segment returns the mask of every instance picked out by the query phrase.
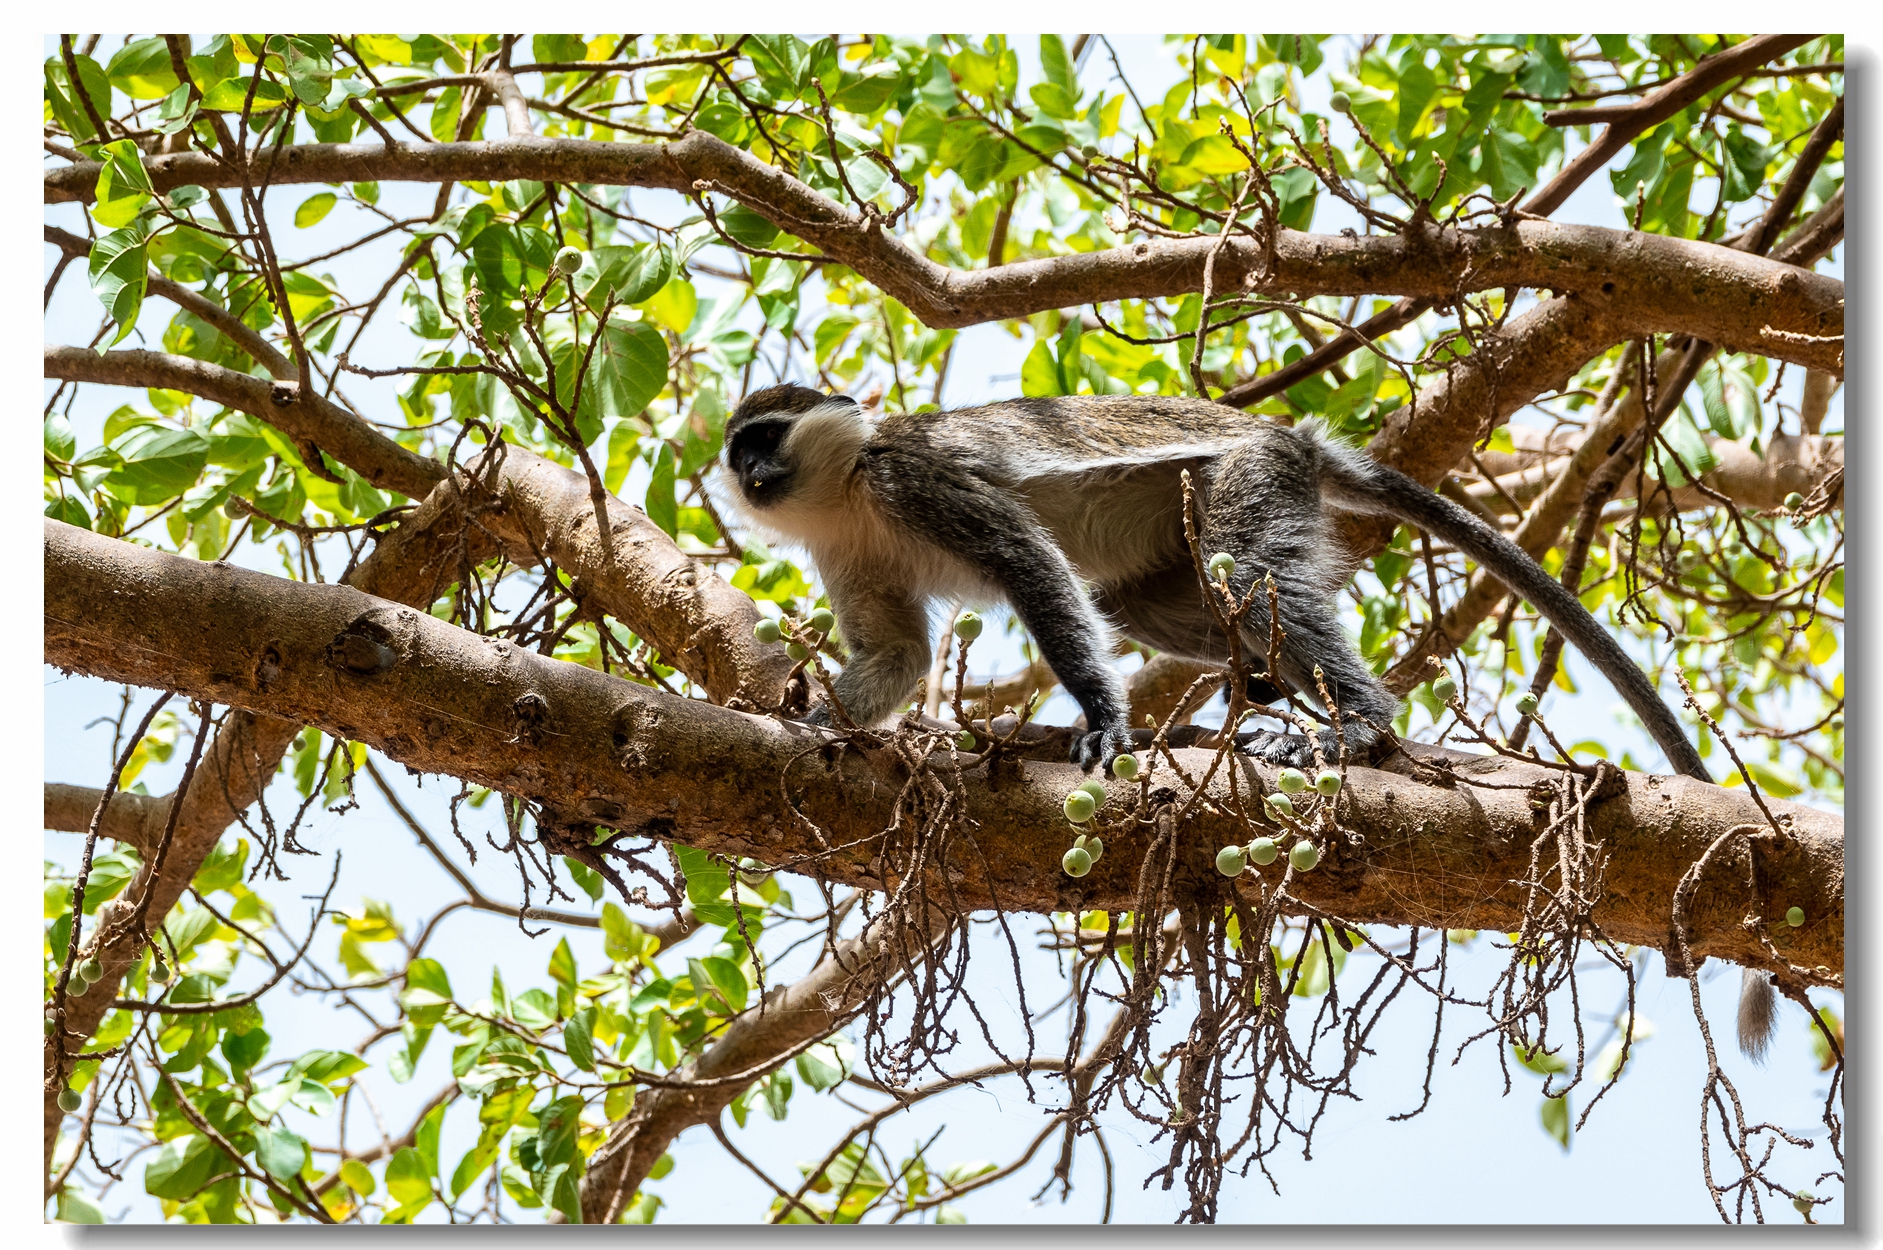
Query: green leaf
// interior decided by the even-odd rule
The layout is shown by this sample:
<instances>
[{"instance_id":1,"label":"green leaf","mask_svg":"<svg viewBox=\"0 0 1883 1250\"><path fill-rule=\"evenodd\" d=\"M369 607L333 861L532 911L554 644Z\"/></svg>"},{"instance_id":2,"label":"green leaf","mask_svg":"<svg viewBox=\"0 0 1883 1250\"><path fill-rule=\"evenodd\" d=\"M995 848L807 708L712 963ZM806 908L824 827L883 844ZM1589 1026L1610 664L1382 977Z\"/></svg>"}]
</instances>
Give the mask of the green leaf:
<instances>
[{"instance_id":1,"label":"green leaf","mask_svg":"<svg viewBox=\"0 0 1883 1250\"><path fill-rule=\"evenodd\" d=\"M1040 37L1040 52L1041 70L1047 82L1059 87L1076 99L1079 87L1074 67L1060 36L1056 34L1045 34Z\"/></svg>"},{"instance_id":2,"label":"green leaf","mask_svg":"<svg viewBox=\"0 0 1883 1250\"><path fill-rule=\"evenodd\" d=\"M717 218L726 235L747 247L758 248L768 248L778 236L779 228L767 219L741 204L717 212Z\"/></svg>"},{"instance_id":3,"label":"green leaf","mask_svg":"<svg viewBox=\"0 0 1883 1250\"><path fill-rule=\"evenodd\" d=\"M594 1053L593 1030L597 1009L592 1005L576 1012L564 1026L562 1040L572 1062L582 1071L594 1071Z\"/></svg>"},{"instance_id":4,"label":"green leaf","mask_svg":"<svg viewBox=\"0 0 1883 1250\"><path fill-rule=\"evenodd\" d=\"M337 195L329 190L316 194L303 201L296 211L294 217L294 224L299 228L307 228L316 224L326 217L337 202Z\"/></svg>"},{"instance_id":5,"label":"green leaf","mask_svg":"<svg viewBox=\"0 0 1883 1250\"><path fill-rule=\"evenodd\" d=\"M577 982L577 965L566 935L557 944L548 965L548 975L563 986L573 988Z\"/></svg>"},{"instance_id":6,"label":"green leaf","mask_svg":"<svg viewBox=\"0 0 1883 1250\"><path fill-rule=\"evenodd\" d=\"M184 1201L196 1195L211 1178L222 1172L236 1170L234 1162L205 1137L195 1133L189 1133L165 1143L144 1174L146 1192L156 1197Z\"/></svg>"},{"instance_id":7,"label":"green leaf","mask_svg":"<svg viewBox=\"0 0 1883 1250\"><path fill-rule=\"evenodd\" d=\"M1514 131L1492 128L1482 145L1480 173L1491 186L1492 194L1501 201L1507 200L1519 190L1536 186L1537 156L1534 148Z\"/></svg>"},{"instance_id":8,"label":"green leaf","mask_svg":"<svg viewBox=\"0 0 1883 1250\"><path fill-rule=\"evenodd\" d=\"M462 91L458 86L444 88L432 105L427 126L433 138L439 142L452 142L456 138L462 101Z\"/></svg>"},{"instance_id":9,"label":"green leaf","mask_svg":"<svg viewBox=\"0 0 1883 1250\"><path fill-rule=\"evenodd\" d=\"M48 58L45 66L46 93L57 117L72 135L82 142L92 142L99 138L81 101L68 80L62 56ZM101 118L110 117L112 110L112 90L104 69L92 58L76 52L73 58L78 69L81 88Z\"/></svg>"},{"instance_id":10,"label":"green leaf","mask_svg":"<svg viewBox=\"0 0 1883 1250\"><path fill-rule=\"evenodd\" d=\"M666 385L669 359L666 341L655 328L643 322L622 322L611 317L592 356L590 367L584 381L582 406L597 418L639 416Z\"/></svg>"},{"instance_id":11,"label":"green leaf","mask_svg":"<svg viewBox=\"0 0 1883 1250\"><path fill-rule=\"evenodd\" d=\"M576 280L583 297L597 307L610 298L621 304L640 304L653 297L670 281L674 273L674 259L671 251L656 244L641 244L632 246L607 246L596 248Z\"/></svg>"},{"instance_id":12,"label":"green leaf","mask_svg":"<svg viewBox=\"0 0 1883 1250\"><path fill-rule=\"evenodd\" d=\"M334 78L331 40L324 35L276 35L268 41L268 49L281 56L295 96L305 107L321 108L328 97Z\"/></svg>"},{"instance_id":13,"label":"green leaf","mask_svg":"<svg viewBox=\"0 0 1883 1250\"><path fill-rule=\"evenodd\" d=\"M1512 1044L1512 1055L1522 1066L1535 1073L1546 1076L1567 1071L1570 1063L1559 1053L1540 1049L1532 1049Z\"/></svg>"},{"instance_id":14,"label":"green leaf","mask_svg":"<svg viewBox=\"0 0 1883 1250\"><path fill-rule=\"evenodd\" d=\"M132 225L112 232L98 239L93 245L87 266L93 291L119 329L111 343L98 347L101 354L110 346L124 339L135 326L147 286L149 264L147 243L148 231L141 225Z\"/></svg>"},{"instance_id":15,"label":"green leaf","mask_svg":"<svg viewBox=\"0 0 1883 1250\"><path fill-rule=\"evenodd\" d=\"M302 1076L326 1086L334 1086L367 1067L366 1061L359 1056L345 1051L327 1050L316 1050L303 1055L289 1067L290 1076Z\"/></svg>"},{"instance_id":16,"label":"green leaf","mask_svg":"<svg viewBox=\"0 0 1883 1250\"><path fill-rule=\"evenodd\" d=\"M853 1048L847 1039L838 1034L811 1047L796 1057L796 1067L799 1075L810 1087L819 1092L833 1088L847 1078Z\"/></svg>"},{"instance_id":17,"label":"green leaf","mask_svg":"<svg viewBox=\"0 0 1883 1250\"><path fill-rule=\"evenodd\" d=\"M91 529L91 516L79 500L69 495L63 495L48 503L44 511L45 515L71 525L87 529Z\"/></svg>"},{"instance_id":18,"label":"green leaf","mask_svg":"<svg viewBox=\"0 0 1883 1250\"><path fill-rule=\"evenodd\" d=\"M433 1026L440 1022L449 1009L452 998L451 988L446 971L438 961L430 958L412 960L405 972L405 988L399 999L413 1023L426 1027Z\"/></svg>"},{"instance_id":19,"label":"green leaf","mask_svg":"<svg viewBox=\"0 0 1883 1250\"><path fill-rule=\"evenodd\" d=\"M1057 396L1065 393L1062 386L1058 363L1051 351L1048 341L1042 338L1036 342L1023 363L1021 372L1022 392L1027 397Z\"/></svg>"},{"instance_id":20,"label":"green leaf","mask_svg":"<svg viewBox=\"0 0 1883 1250\"><path fill-rule=\"evenodd\" d=\"M124 502L145 506L164 503L193 486L207 463L211 443L198 429L172 429L152 424L133 428L114 448L124 463L105 478L104 487Z\"/></svg>"},{"instance_id":21,"label":"green leaf","mask_svg":"<svg viewBox=\"0 0 1883 1250\"><path fill-rule=\"evenodd\" d=\"M631 920L620 906L611 900L603 904L601 919L606 954L612 960L624 960L632 958L640 953L644 941L640 927Z\"/></svg>"},{"instance_id":22,"label":"green leaf","mask_svg":"<svg viewBox=\"0 0 1883 1250\"><path fill-rule=\"evenodd\" d=\"M603 891L603 879L600 873L572 857L563 857L562 862L577 884L592 901L598 901Z\"/></svg>"},{"instance_id":23,"label":"green leaf","mask_svg":"<svg viewBox=\"0 0 1883 1250\"><path fill-rule=\"evenodd\" d=\"M309 1149L305 1140L287 1128L275 1128L264 1125L255 1129L256 1148L255 1153L256 1160L269 1175L281 1180L288 1180L298 1175L310 1158Z\"/></svg>"},{"instance_id":24,"label":"green leaf","mask_svg":"<svg viewBox=\"0 0 1883 1250\"><path fill-rule=\"evenodd\" d=\"M55 1219L61 1222L80 1224L102 1224L106 1222L103 1210L87 1196L68 1188L59 1192Z\"/></svg>"},{"instance_id":25,"label":"green leaf","mask_svg":"<svg viewBox=\"0 0 1883 1250\"><path fill-rule=\"evenodd\" d=\"M141 151L132 139L124 139L103 146L100 150L102 162L96 185L96 200L92 208L92 216L99 224L115 229L129 225L154 193L149 177L142 164Z\"/></svg>"},{"instance_id":26,"label":"green leaf","mask_svg":"<svg viewBox=\"0 0 1883 1250\"><path fill-rule=\"evenodd\" d=\"M660 445L645 498L644 508L648 518L670 536L676 535L678 530L675 483L674 456L672 446L663 441Z\"/></svg>"},{"instance_id":27,"label":"green leaf","mask_svg":"<svg viewBox=\"0 0 1883 1250\"><path fill-rule=\"evenodd\" d=\"M518 1023L533 1029L543 1029L554 1023L557 1017L555 1000L542 988L534 988L513 996L511 1003L511 1013Z\"/></svg>"},{"instance_id":28,"label":"green leaf","mask_svg":"<svg viewBox=\"0 0 1883 1250\"><path fill-rule=\"evenodd\" d=\"M46 454L55 459L69 462L76 453L76 437L66 417L56 412L45 416L42 428L42 442Z\"/></svg>"},{"instance_id":29,"label":"green leaf","mask_svg":"<svg viewBox=\"0 0 1883 1250\"><path fill-rule=\"evenodd\" d=\"M251 76L226 78L204 91L203 106L213 111L240 113L249 97L250 86L254 83L254 97L249 107L252 113L280 108L288 99L288 93L275 82L264 78L258 82Z\"/></svg>"},{"instance_id":30,"label":"green leaf","mask_svg":"<svg viewBox=\"0 0 1883 1250\"><path fill-rule=\"evenodd\" d=\"M1540 1119L1544 1128L1567 1153L1570 1147L1571 1129L1569 1099L1565 1096L1544 1099L1540 1111Z\"/></svg>"},{"instance_id":31,"label":"green leaf","mask_svg":"<svg viewBox=\"0 0 1883 1250\"><path fill-rule=\"evenodd\" d=\"M386 1217L386 1222L409 1223L412 1217L429 1205L433 1199L430 1173L422 1157L416 1149L408 1146L398 1149L385 1168L384 1180L388 1193L400 1202L400 1207Z\"/></svg>"},{"instance_id":32,"label":"green leaf","mask_svg":"<svg viewBox=\"0 0 1883 1250\"><path fill-rule=\"evenodd\" d=\"M708 984L717 989L734 1013L745 1010L749 988L738 964L731 960L720 956L709 956L701 959L689 959L689 966L697 986L700 980L699 973L704 972Z\"/></svg>"},{"instance_id":33,"label":"green leaf","mask_svg":"<svg viewBox=\"0 0 1883 1250\"><path fill-rule=\"evenodd\" d=\"M167 41L160 37L153 36L128 42L111 57L104 72L112 84L134 99L161 99L180 86L173 69Z\"/></svg>"}]
</instances>

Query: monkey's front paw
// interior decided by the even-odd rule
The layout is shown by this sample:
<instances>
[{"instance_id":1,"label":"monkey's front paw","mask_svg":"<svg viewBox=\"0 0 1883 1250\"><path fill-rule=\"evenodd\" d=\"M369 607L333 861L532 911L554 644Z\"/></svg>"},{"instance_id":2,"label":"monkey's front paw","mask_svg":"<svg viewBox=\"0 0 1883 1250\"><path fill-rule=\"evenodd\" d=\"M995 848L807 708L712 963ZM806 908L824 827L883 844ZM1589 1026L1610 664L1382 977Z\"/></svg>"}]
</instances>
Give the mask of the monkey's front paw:
<instances>
[{"instance_id":1,"label":"monkey's front paw","mask_svg":"<svg viewBox=\"0 0 1883 1250\"><path fill-rule=\"evenodd\" d=\"M828 728L833 724L831 705L826 701L818 704L809 710L802 718L803 723Z\"/></svg>"},{"instance_id":2,"label":"monkey's front paw","mask_svg":"<svg viewBox=\"0 0 1883 1250\"><path fill-rule=\"evenodd\" d=\"M1070 754L1071 761L1089 773L1096 765L1103 771L1109 771L1115 757L1132 753L1132 740L1128 729L1121 724L1074 737Z\"/></svg>"}]
</instances>

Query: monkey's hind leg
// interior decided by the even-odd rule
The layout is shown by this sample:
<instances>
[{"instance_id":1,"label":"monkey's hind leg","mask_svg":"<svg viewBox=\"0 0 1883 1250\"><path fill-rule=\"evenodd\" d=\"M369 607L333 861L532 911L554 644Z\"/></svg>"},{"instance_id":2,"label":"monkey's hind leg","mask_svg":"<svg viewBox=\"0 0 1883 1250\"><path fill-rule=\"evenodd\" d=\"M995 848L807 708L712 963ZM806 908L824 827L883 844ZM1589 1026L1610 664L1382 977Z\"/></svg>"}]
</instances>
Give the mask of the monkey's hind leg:
<instances>
[{"instance_id":1,"label":"monkey's hind leg","mask_svg":"<svg viewBox=\"0 0 1883 1250\"><path fill-rule=\"evenodd\" d=\"M1261 666L1267 663L1271 631L1265 577L1274 577L1283 637L1276 658L1280 679L1317 704L1319 684L1324 684L1341 717L1340 735L1330 727L1319 730L1322 754L1330 765L1338 760L1342 738L1349 756L1364 756L1397 713L1399 705L1356 652L1334 613L1334 597L1339 589L1314 466L1292 444L1263 441L1231 453L1214 464L1208 478L1208 502L1199 536L1205 553L1228 552L1237 560L1229 582L1239 600L1256 587L1250 611L1243 621L1242 644L1247 658ZM1308 769L1314 762L1308 739L1292 734L1262 732L1255 739L1252 753L1273 763Z\"/></svg>"}]
</instances>

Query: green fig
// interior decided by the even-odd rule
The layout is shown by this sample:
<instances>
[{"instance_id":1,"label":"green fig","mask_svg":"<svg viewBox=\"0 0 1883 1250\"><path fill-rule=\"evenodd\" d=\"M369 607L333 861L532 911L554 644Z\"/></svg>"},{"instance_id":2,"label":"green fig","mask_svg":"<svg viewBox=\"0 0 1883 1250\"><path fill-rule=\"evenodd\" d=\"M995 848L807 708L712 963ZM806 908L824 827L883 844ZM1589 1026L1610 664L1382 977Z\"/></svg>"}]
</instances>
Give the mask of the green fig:
<instances>
[{"instance_id":1,"label":"green fig","mask_svg":"<svg viewBox=\"0 0 1883 1250\"><path fill-rule=\"evenodd\" d=\"M1272 864L1278 856L1279 849L1274 839L1267 837L1257 837L1248 846L1248 858L1258 866L1266 866Z\"/></svg>"},{"instance_id":2,"label":"green fig","mask_svg":"<svg viewBox=\"0 0 1883 1250\"><path fill-rule=\"evenodd\" d=\"M1526 692L1517 699L1515 707L1521 716L1533 716L1538 709L1539 703L1535 694Z\"/></svg>"},{"instance_id":3,"label":"green fig","mask_svg":"<svg viewBox=\"0 0 1883 1250\"><path fill-rule=\"evenodd\" d=\"M963 641L971 642L980 636L984 628L984 620L972 611L965 611L956 618L953 629L955 636Z\"/></svg>"},{"instance_id":4,"label":"green fig","mask_svg":"<svg viewBox=\"0 0 1883 1250\"><path fill-rule=\"evenodd\" d=\"M583 263L583 256L580 250L573 247L564 247L555 255L554 266L557 273L566 276L572 276L580 269Z\"/></svg>"},{"instance_id":5,"label":"green fig","mask_svg":"<svg viewBox=\"0 0 1883 1250\"><path fill-rule=\"evenodd\" d=\"M1218 580L1226 580L1236 566L1236 559L1229 552L1218 552L1210 558L1207 565L1208 571L1211 577Z\"/></svg>"},{"instance_id":6,"label":"green fig","mask_svg":"<svg viewBox=\"0 0 1883 1250\"><path fill-rule=\"evenodd\" d=\"M1332 770L1324 770L1315 777L1313 784L1316 791L1324 796L1331 797L1339 793L1343 784L1340 774Z\"/></svg>"},{"instance_id":7,"label":"green fig","mask_svg":"<svg viewBox=\"0 0 1883 1250\"><path fill-rule=\"evenodd\" d=\"M1785 918L1788 925L1795 928L1802 926L1805 922L1806 917L1802 908L1794 906L1787 910Z\"/></svg>"},{"instance_id":8,"label":"green fig","mask_svg":"<svg viewBox=\"0 0 1883 1250\"><path fill-rule=\"evenodd\" d=\"M956 735L955 745L958 750L964 752L974 752L977 748L978 744L973 732L964 730Z\"/></svg>"},{"instance_id":9,"label":"green fig","mask_svg":"<svg viewBox=\"0 0 1883 1250\"><path fill-rule=\"evenodd\" d=\"M102 979L103 971L100 961L94 956L81 961L75 970L78 976L89 985Z\"/></svg>"},{"instance_id":10,"label":"green fig","mask_svg":"<svg viewBox=\"0 0 1883 1250\"><path fill-rule=\"evenodd\" d=\"M809 623L812 629L822 634L829 634L835 626L836 618L829 609L821 608L814 611L809 618Z\"/></svg>"},{"instance_id":11,"label":"green fig","mask_svg":"<svg viewBox=\"0 0 1883 1250\"><path fill-rule=\"evenodd\" d=\"M1806 501L1802 494L1794 491L1788 494L1783 501L1786 509L1795 512L1803 509Z\"/></svg>"},{"instance_id":12,"label":"green fig","mask_svg":"<svg viewBox=\"0 0 1883 1250\"><path fill-rule=\"evenodd\" d=\"M1304 840L1295 844L1289 851L1289 862L1296 871L1305 873L1314 869L1319 862L1320 854L1317 847L1311 842Z\"/></svg>"},{"instance_id":13,"label":"green fig","mask_svg":"<svg viewBox=\"0 0 1883 1250\"><path fill-rule=\"evenodd\" d=\"M1435 698L1442 703L1447 703L1457 694L1457 684L1450 674L1446 673L1437 678L1432 684L1432 692Z\"/></svg>"},{"instance_id":14,"label":"green fig","mask_svg":"<svg viewBox=\"0 0 1883 1250\"><path fill-rule=\"evenodd\" d=\"M1247 865L1243 847L1231 845L1222 848L1216 857L1215 864L1218 871L1226 877L1234 878L1242 873Z\"/></svg>"},{"instance_id":15,"label":"green fig","mask_svg":"<svg viewBox=\"0 0 1883 1250\"><path fill-rule=\"evenodd\" d=\"M1074 878L1081 878L1088 874L1093 864L1093 857L1084 848L1074 847L1067 851L1062 858L1062 867L1066 874Z\"/></svg>"},{"instance_id":16,"label":"green fig","mask_svg":"<svg viewBox=\"0 0 1883 1250\"><path fill-rule=\"evenodd\" d=\"M1280 817L1292 817L1296 814L1292 800L1285 794L1275 793L1266 796L1266 803L1272 813Z\"/></svg>"},{"instance_id":17,"label":"green fig","mask_svg":"<svg viewBox=\"0 0 1883 1250\"><path fill-rule=\"evenodd\" d=\"M1280 790L1289 795L1297 794L1307 789L1309 785L1309 781L1305 773L1298 769L1292 768L1285 768L1279 775L1277 784Z\"/></svg>"},{"instance_id":18,"label":"green fig","mask_svg":"<svg viewBox=\"0 0 1883 1250\"><path fill-rule=\"evenodd\" d=\"M1097 806L1091 795L1083 790L1075 789L1065 799L1062 810L1067 818L1074 823L1084 823L1092 818Z\"/></svg>"},{"instance_id":19,"label":"green fig","mask_svg":"<svg viewBox=\"0 0 1883 1250\"><path fill-rule=\"evenodd\" d=\"M782 638L782 631L777 621L770 618L761 618L754 627L753 633L756 640L762 643L769 644L777 643Z\"/></svg>"},{"instance_id":20,"label":"green fig","mask_svg":"<svg viewBox=\"0 0 1883 1250\"><path fill-rule=\"evenodd\" d=\"M82 1104L82 1097L77 1091L68 1087L59 1093L57 1103L62 1112L69 1114L77 1113Z\"/></svg>"},{"instance_id":21,"label":"green fig","mask_svg":"<svg viewBox=\"0 0 1883 1250\"><path fill-rule=\"evenodd\" d=\"M787 656L796 663L808 659L811 653L809 649L801 643L794 641L787 644Z\"/></svg>"},{"instance_id":22,"label":"green fig","mask_svg":"<svg viewBox=\"0 0 1883 1250\"><path fill-rule=\"evenodd\" d=\"M1135 778L1139 771L1139 764L1134 755L1126 753L1116 756L1111 763L1111 770L1114 776L1122 780L1129 781Z\"/></svg>"},{"instance_id":23,"label":"green fig","mask_svg":"<svg viewBox=\"0 0 1883 1250\"><path fill-rule=\"evenodd\" d=\"M1352 107L1351 99L1347 92L1336 90L1330 95L1329 106L1332 111L1342 114L1350 114Z\"/></svg>"}]
</instances>

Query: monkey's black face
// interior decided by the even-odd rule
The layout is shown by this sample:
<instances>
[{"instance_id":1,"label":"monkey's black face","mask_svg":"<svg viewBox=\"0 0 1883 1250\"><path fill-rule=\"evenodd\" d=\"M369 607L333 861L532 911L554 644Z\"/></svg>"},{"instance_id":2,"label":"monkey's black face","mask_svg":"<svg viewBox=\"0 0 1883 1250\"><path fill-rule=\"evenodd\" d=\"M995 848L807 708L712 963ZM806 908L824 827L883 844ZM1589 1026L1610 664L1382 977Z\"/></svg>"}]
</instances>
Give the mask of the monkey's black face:
<instances>
[{"instance_id":1,"label":"monkey's black face","mask_svg":"<svg viewBox=\"0 0 1883 1250\"><path fill-rule=\"evenodd\" d=\"M790 466L782 453L782 445L790 427L789 420L754 419L739 426L726 447L726 463L736 480L741 493L750 504L761 507L783 498L789 489L792 475Z\"/></svg>"}]
</instances>

